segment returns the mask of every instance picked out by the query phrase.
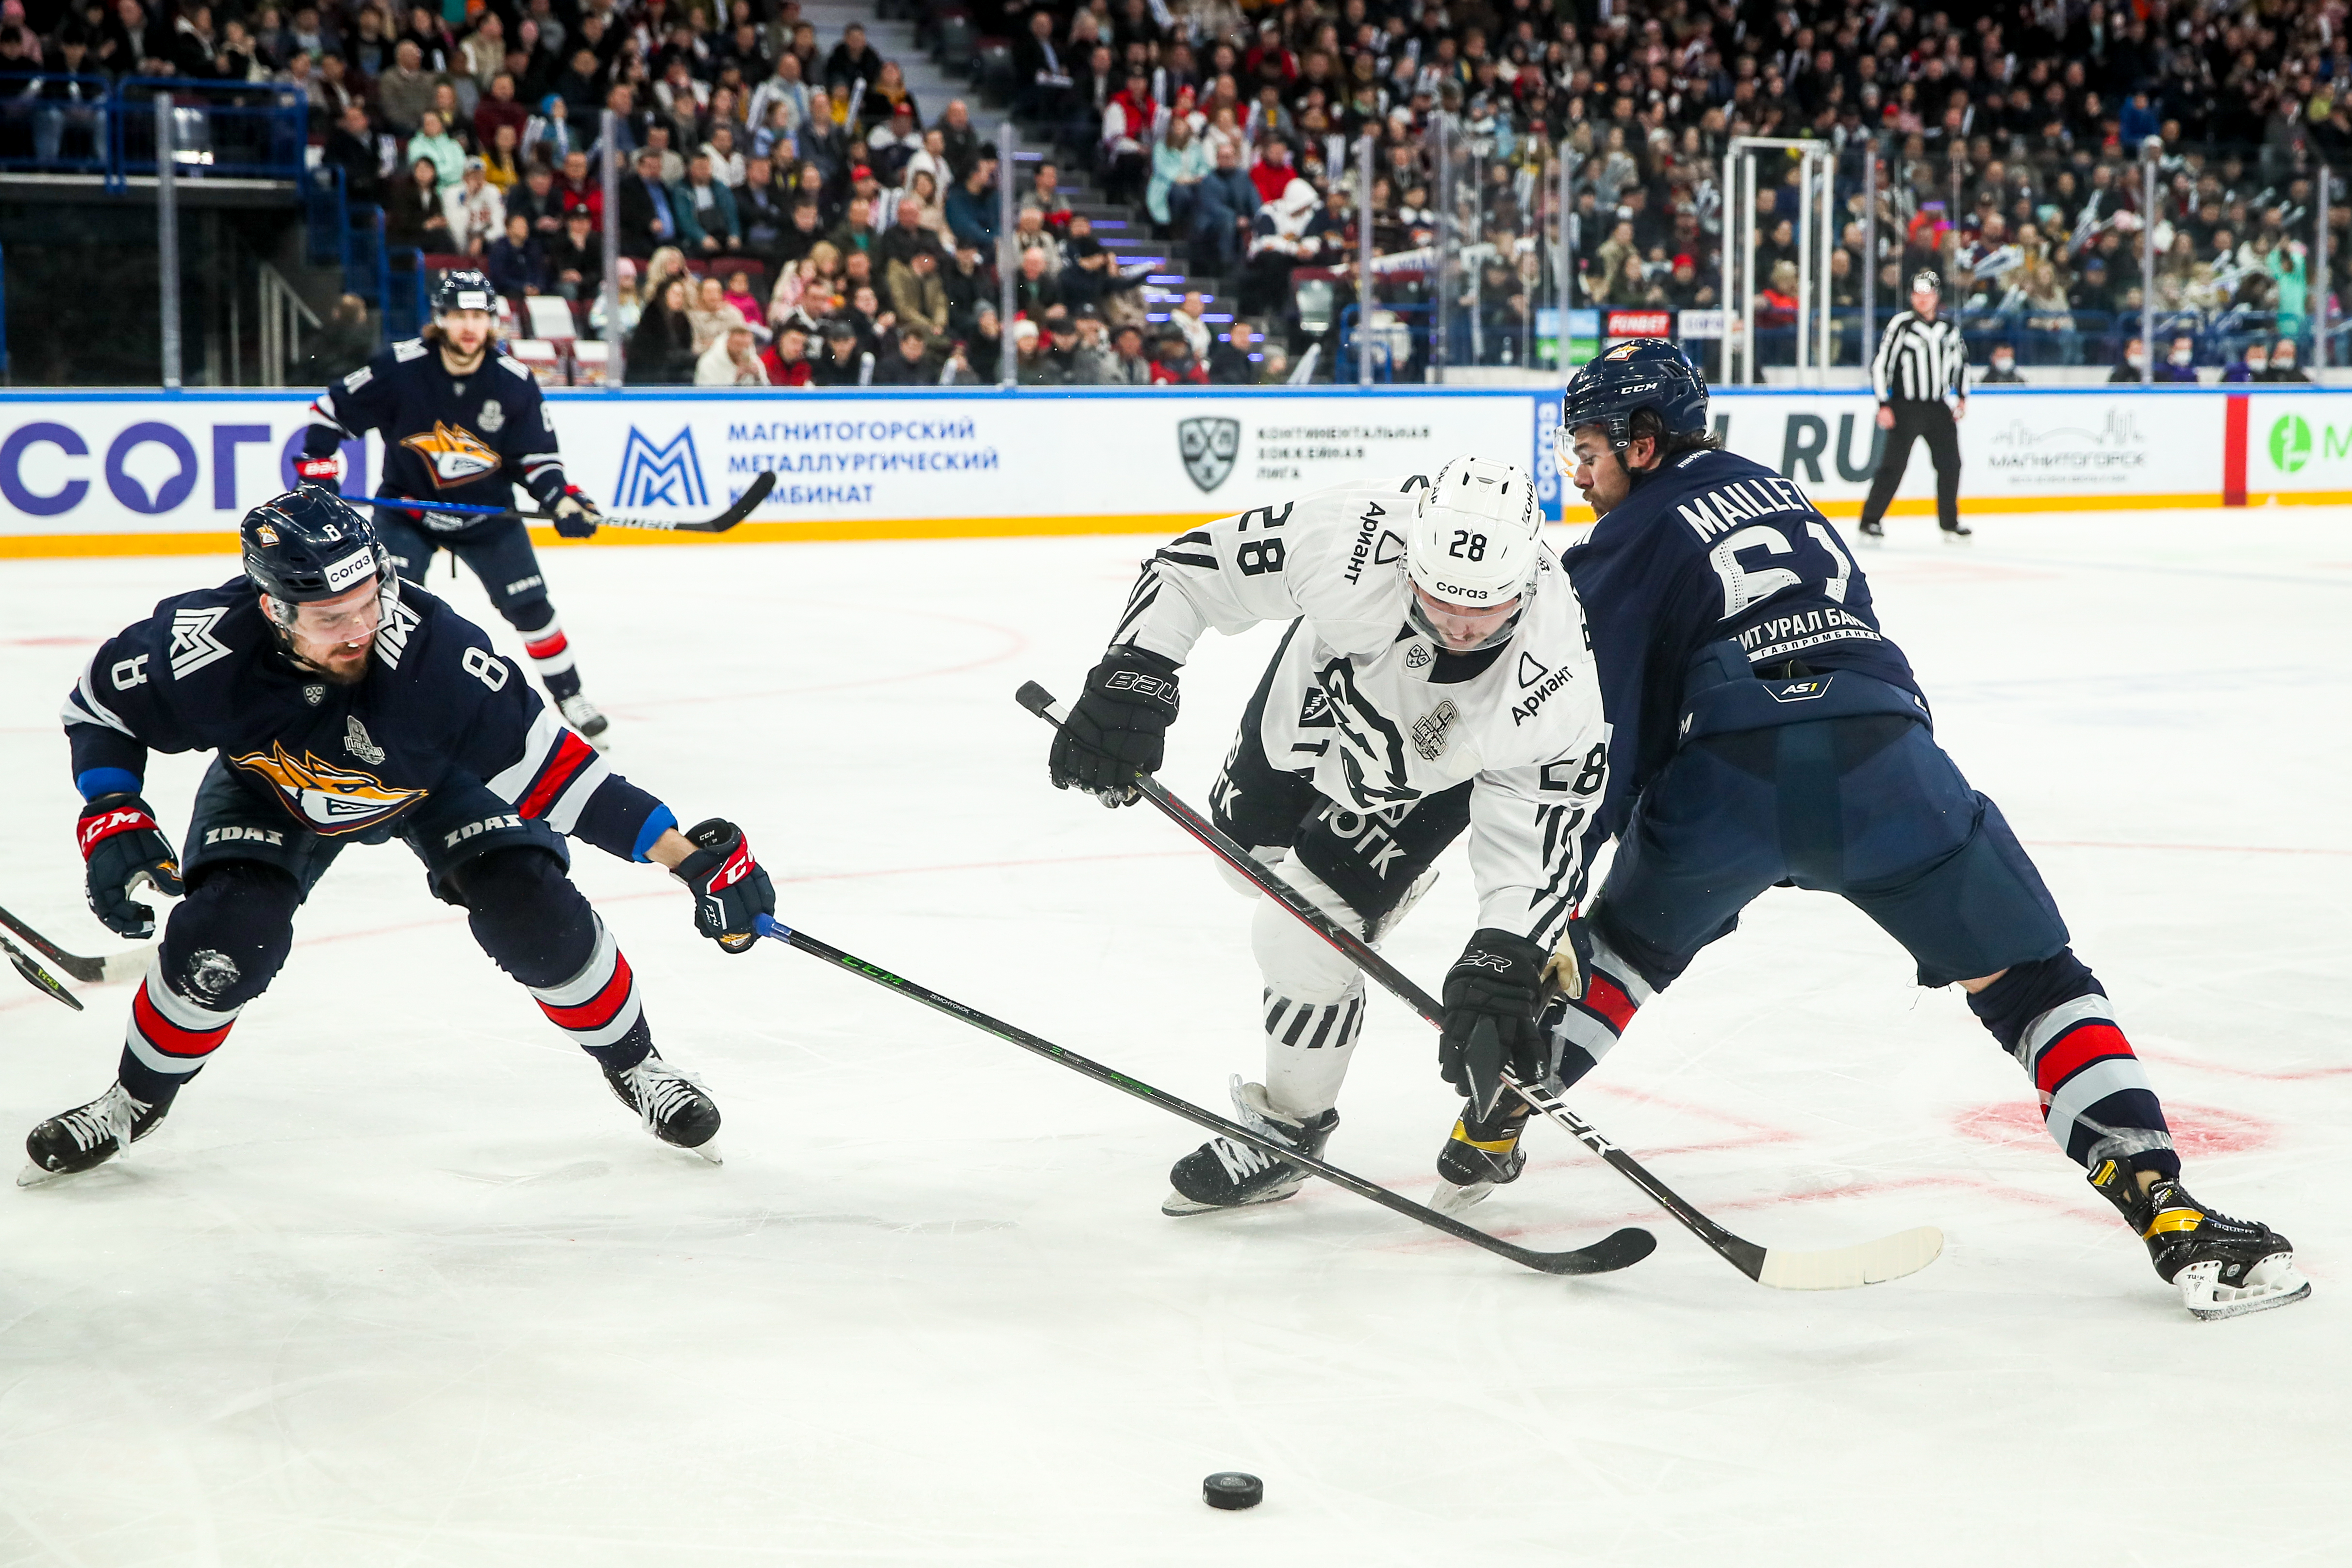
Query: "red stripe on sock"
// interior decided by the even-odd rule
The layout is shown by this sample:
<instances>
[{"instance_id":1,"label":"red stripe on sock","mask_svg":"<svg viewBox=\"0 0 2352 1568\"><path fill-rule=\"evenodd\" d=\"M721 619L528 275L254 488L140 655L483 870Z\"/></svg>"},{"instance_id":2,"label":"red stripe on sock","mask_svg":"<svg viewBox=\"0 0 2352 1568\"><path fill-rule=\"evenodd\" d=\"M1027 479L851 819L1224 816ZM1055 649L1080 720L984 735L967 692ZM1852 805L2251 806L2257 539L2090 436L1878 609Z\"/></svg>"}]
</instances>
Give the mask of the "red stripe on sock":
<instances>
[{"instance_id":1,"label":"red stripe on sock","mask_svg":"<svg viewBox=\"0 0 2352 1568\"><path fill-rule=\"evenodd\" d=\"M194 1031L178 1027L155 1008L149 996L147 985L143 980L135 995L132 1006L134 1025L148 1042L165 1054L183 1057L198 1057L209 1054L222 1043L235 1020L210 1030Z\"/></svg>"},{"instance_id":2,"label":"red stripe on sock","mask_svg":"<svg viewBox=\"0 0 2352 1568\"><path fill-rule=\"evenodd\" d=\"M2045 1049L2035 1062L2035 1086L2044 1096L2053 1093L2058 1084L2092 1061L2110 1057L2133 1057L2134 1053L2126 1039L2113 1023L2091 1022L2079 1026Z\"/></svg>"},{"instance_id":3,"label":"red stripe on sock","mask_svg":"<svg viewBox=\"0 0 2352 1568\"><path fill-rule=\"evenodd\" d=\"M538 1003L550 1021L569 1031L593 1032L609 1025L625 1005L633 986L633 975L625 956L616 953L614 973L595 997L584 1003L572 1007L554 1007L543 1002Z\"/></svg>"},{"instance_id":4,"label":"red stripe on sock","mask_svg":"<svg viewBox=\"0 0 2352 1568\"><path fill-rule=\"evenodd\" d=\"M562 735L553 758L518 810L525 818L541 817L580 770L591 763L596 755L593 747L574 732L565 728Z\"/></svg>"},{"instance_id":5,"label":"red stripe on sock","mask_svg":"<svg viewBox=\"0 0 2352 1568\"><path fill-rule=\"evenodd\" d=\"M569 643L562 631L559 630L541 641L525 641L526 653L535 660L550 658L564 652Z\"/></svg>"},{"instance_id":6,"label":"red stripe on sock","mask_svg":"<svg viewBox=\"0 0 2352 1568\"><path fill-rule=\"evenodd\" d=\"M1589 979L1583 1002L1587 1009L1601 1016L1621 1037L1637 1009L1637 1005L1613 982L1604 975L1595 972Z\"/></svg>"}]
</instances>

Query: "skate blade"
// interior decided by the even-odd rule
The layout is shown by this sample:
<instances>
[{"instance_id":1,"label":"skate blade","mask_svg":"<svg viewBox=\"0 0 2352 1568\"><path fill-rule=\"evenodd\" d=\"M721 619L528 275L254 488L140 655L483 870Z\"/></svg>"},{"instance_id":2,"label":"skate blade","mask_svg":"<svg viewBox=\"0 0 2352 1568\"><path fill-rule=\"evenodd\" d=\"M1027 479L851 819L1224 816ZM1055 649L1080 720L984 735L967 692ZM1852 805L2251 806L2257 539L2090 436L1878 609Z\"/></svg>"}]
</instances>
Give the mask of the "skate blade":
<instances>
[{"instance_id":1,"label":"skate blade","mask_svg":"<svg viewBox=\"0 0 2352 1568\"><path fill-rule=\"evenodd\" d=\"M682 1147L681 1152L697 1156L714 1166L723 1166L725 1161L713 1138L701 1145L690 1147Z\"/></svg>"},{"instance_id":2,"label":"skate blade","mask_svg":"<svg viewBox=\"0 0 2352 1568\"><path fill-rule=\"evenodd\" d=\"M24 1165L16 1179L16 1185L21 1188L31 1188L52 1184L80 1173L60 1170L48 1170L28 1161Z\"/></svg>"},{"instance_id":3,"label":"skate blade","mask_svg":"<svg viewBox=\"0 0 2352 1568\"><path fill-rule=\"evenodd\" d=\"M2219 1321L2289 1305L2307 1299L2312 1293L2312 1283L2294 1270L2292 1253L2281 1253L2262 1260L2248 1272L2244 1285L2229 1287L2219 1282L2220 1263L2212 1260L2189 1266L2177 1279L2187 1310L2199 1321Z\"/></svg>"},{"instance_id":4,"label":"skate blade","mask_svg":"<svg viewBox=\"0 0 2352 1568\"><path fill-rule=\"evenodd\" d=\"M1453 1215L1465 1211L1484 1200L1494 1190L1496 1184L1490 1181L1483 1181L1459 1186L1441 1179L1427 1206L1442 1214Z\"/></svg>"},{"instance_id":5,"label":"skate blade","mask_svg":"<svg viewBox=\"0 0 2352 1568\"><path fill-rule=\"evenodd\" d=\"M1267 1192L1236 1203L1227 1204L1209 1204L1189 1197L1172 1188L1160 1206L1162 1215L1180 1218L1212 1212L1228 1212L1285 1200L1296 1195L1300 1186L1293 1186Z\"/></svg>"}]
</instances>

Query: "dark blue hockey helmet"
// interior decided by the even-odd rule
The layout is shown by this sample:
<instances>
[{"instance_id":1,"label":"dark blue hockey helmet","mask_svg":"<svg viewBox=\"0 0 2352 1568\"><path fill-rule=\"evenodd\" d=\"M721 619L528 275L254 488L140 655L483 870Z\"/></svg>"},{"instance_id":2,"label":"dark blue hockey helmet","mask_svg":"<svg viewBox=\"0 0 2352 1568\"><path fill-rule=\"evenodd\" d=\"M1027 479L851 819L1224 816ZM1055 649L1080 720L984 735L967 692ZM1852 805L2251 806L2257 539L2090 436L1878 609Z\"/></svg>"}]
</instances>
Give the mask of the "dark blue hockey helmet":
<instances>
[{"instance_id":1,"label":"dark blue hockey helmet","mask_svg":"<svg viewBox=\"0 0 2352 1568\"><path fill-rule=\"evenodd\" d=\"M383 592L397 596L397 578L389 554L368 518L323 486L303 485L251 510L240 528L245 574L263 593L285 607L334 598L373 580Z\"/></svg>"},{"instance_id":2,"label":"dark blue hockey helmet","mask_svg":"<svg viewBox=\"0 0 2352 1568\"><path fill-rule=\"evenodd\" d=\"M1633 415L1644 409L1655 412L1668 437L1704 434L1707 428L1707 388L1701 375L1676 345L1664 339L1635 339L1613 346L1580 369L1567 385L1556 439L1563 474L1575 466L1570 452L1574 431L1593 424L1604 428L1614 449L1621 452L1631 443Z\"/></svg>"},{"instance_id":3,"label":"dark blue hockey helmet","mask_svg":"<svg viewBox=\"0 0 2352 1568\"><path fill-rule=\"evenodd\" d=\"M490 281L481 271L469 268L460 268L446 273L435 286L431 302L433 314L436 317L457 310L480 310L495 315L498 308L498 296Z\"/></svg>"}]
</instances>

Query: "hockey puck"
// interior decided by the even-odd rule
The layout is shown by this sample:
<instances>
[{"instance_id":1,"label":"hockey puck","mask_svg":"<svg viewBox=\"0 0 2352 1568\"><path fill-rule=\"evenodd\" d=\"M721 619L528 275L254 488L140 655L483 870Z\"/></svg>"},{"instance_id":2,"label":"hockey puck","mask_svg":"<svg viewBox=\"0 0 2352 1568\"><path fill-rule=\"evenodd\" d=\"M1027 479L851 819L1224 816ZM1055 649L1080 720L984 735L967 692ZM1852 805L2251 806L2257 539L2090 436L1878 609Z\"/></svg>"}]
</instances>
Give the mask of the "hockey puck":
<instances>
[{"instance_id":1,"label":"hockey puck","mask_svg":"<svg viewBox=\"0 0 2352 1568\"><path fill-rule=\"evenodd\" d=\"M1203 1500L1212 1508L1226 1511L1245 1510L1258 1505L1264 1498L1264 1485L1258 1477L1240 1472L1219 1472L1206 1477L1202 1485Z\"/></svg>"}]
</instances>

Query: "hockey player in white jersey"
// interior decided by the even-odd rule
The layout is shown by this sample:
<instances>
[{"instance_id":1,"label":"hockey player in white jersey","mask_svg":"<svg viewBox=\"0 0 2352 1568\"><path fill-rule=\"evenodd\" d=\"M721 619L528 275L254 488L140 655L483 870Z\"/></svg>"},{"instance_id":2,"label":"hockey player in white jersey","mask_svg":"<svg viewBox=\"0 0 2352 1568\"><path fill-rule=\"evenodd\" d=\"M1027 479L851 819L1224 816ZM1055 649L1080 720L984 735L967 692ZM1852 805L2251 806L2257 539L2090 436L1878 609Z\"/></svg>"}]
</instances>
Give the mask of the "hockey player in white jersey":
<instances>
[{"instance_id":1,"label":"hockey player in white jersey","mask_svg":"<svg viewBox=\"0 0 2352 1568\"><path fill-rule=\"evenodd\" d=\"M1608 747L1583 615L1564 572L1544 546L1532 479L1516 465L1463 456L1436 474L1348 484L1231 517L1182 535L1146 561L1109 646L1053 745L1052 781L1126 805L1134 778L1161 766L1165 731L1179 713L1178 672L1205 631L1234 634L1268 621L1290 624L1250 703L1211 799L1213 821L1331 915L1372 942L1394 927L1426 885L1434 858L1467 827L1479 924L1444 984L1445 1039L1458 1042L1491 1018L1515 1071L1539 1081L1549 1075L1549 1040L1534 1027L1547 966L1583 886L1581 825L1605 789ZM1339 1121L1335 1105L1363 1023L1364 982L1355 967L1272 900L1260 901L1252 938L1264 979L1265 1080L1234 1086L1240 1120L1311 1155L1319 1155ZM1175 1216L1279 1200L1298 1189L1303 1172L1221 1137L1177 1162L1164 1211Z\"/></svg>"}]
</instances>

